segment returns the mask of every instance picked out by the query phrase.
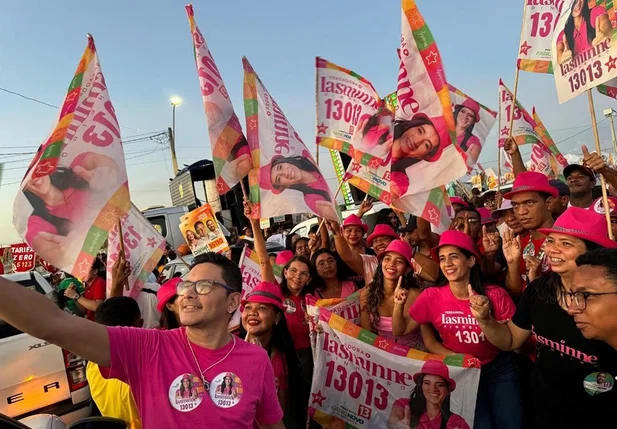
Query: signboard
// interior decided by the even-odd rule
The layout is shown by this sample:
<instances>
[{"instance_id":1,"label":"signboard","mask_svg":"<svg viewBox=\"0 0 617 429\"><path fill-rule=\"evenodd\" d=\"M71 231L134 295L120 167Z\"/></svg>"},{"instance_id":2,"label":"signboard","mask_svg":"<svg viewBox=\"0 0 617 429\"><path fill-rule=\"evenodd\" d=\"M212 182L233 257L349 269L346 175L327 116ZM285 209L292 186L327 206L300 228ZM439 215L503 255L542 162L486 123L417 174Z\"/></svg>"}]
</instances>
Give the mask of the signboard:
<instances>
[{"instance_id":1,"label":"signboard","mask_svg":"<svg viewBox=\"0 0 617 429\"><path fill-rule=\"evenodd\" d=\"M35 268L35 262L36 256L34 251L28 244L24 243L20 243L16 244L11 244L11 252L13 256L13 262L16 272L24 272L29 271Z\"/></svg>"}]
</instances>

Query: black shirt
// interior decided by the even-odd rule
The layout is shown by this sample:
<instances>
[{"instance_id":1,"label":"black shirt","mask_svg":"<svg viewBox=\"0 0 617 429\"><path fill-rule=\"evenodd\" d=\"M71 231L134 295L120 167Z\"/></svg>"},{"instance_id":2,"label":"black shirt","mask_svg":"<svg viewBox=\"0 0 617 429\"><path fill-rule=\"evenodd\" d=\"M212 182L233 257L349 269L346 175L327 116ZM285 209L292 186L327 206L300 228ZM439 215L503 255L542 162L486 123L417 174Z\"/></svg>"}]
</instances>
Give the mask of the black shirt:
<instances>
[{"instance_id":1,"label":"black shirt","mask_svg":"<svg viewBox=\"0 0 617 429\"><path fill-rule=\"evenodd\" d=\"M533 338L536 342L536 360L531 377L531 387L534 427L538 428L617 428L617 391L615 380L617 373L617 351L603 342L585 339L575 324L574 319L555 302L550 303L540 299L537 292L541 281L547 282L547 278L540 278L531 283L524 291L512 321L519 328L531 330Z\"/></svg>"}]
</instances>

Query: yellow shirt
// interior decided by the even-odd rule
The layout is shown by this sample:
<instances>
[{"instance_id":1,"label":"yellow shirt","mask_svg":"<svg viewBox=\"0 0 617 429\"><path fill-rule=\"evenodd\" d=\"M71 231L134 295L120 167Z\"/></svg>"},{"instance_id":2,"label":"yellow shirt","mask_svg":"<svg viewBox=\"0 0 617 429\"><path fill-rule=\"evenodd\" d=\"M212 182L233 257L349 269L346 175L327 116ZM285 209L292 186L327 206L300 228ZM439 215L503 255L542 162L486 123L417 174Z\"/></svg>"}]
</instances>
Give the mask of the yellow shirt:
<instances>
[{"instance_id":1,"label":"yellow shirt","mask_svg":"<svg viewBox=\"0 0 617 429\"><path fill-rule=\"evenodd\" d=\"M88 362L86 370L86 374L92 397L100 411L102 416L116 418L126 421L128 429L141 429L141 422L138 409L130 389L129 385L117 379L105 379L101 374L98 365L91 362Z\"/></svg>"}]
</instances>

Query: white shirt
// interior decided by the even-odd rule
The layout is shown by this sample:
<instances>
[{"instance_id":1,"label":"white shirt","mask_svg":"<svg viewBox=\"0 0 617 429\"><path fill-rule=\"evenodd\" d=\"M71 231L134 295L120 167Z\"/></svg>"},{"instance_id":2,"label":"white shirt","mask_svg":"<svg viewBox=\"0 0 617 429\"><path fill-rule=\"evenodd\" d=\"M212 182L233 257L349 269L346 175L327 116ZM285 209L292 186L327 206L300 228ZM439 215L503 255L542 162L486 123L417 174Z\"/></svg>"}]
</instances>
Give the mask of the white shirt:
<instances>
[{"instance_id":1,"label":"white shirt","mask_svg":"<svg viewBox=\"0 0 617 429\"><path fill-rule=\"evenodd\" d=\"M150 329L159 327L161 313L157 309L157 305L158 301L156 293L161 286L157 283L145 283L143 288L137 297L136 300L140 309L142 319L144 320L143 328Z\"/></svg>"}]
</instances>

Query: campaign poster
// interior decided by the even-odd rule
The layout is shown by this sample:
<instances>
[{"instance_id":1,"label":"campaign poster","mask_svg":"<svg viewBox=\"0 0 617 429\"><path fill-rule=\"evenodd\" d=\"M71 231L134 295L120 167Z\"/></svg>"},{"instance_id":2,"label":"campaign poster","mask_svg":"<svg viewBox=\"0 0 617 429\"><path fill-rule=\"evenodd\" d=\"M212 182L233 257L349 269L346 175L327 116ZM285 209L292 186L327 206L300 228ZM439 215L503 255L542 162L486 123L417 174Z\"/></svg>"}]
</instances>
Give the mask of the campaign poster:
<instances>
[{"instance_id":1,"label":"campaign poster","mask_svg":"<svg viewBox=\"0 0 617 429\"><path fill-rule=\"evenodd\" d=\"M210 205L206 203L185 215L180 220L180 229L188 245L194 256L209 252L224 253L230 251L228 243L221 229Z\"/></svg>"},{"instance_id":2,"label":"campaign poster","mask_svg":"<svg viewBox=\"0 0 617 429\"><path fill-rule=\"evenodd\" d=\"M586 91L617 77L617 33L616 6L613 0L567 0L564 4L554 32L551 46L553 69L559 102L563 103L577 96Z\"/></svg>"},{"instance_id":3,"label":"campaign poster","mask_svg":"<svg viewBox=\"0 0 617 429\"><path fill-rule=\"evenodd\" d=\"M36 255L33 249L26 243L19 243L11 245L11 250L15 272L25 272L35 269Z\"/></svg>"}]
</instances>

